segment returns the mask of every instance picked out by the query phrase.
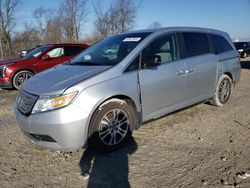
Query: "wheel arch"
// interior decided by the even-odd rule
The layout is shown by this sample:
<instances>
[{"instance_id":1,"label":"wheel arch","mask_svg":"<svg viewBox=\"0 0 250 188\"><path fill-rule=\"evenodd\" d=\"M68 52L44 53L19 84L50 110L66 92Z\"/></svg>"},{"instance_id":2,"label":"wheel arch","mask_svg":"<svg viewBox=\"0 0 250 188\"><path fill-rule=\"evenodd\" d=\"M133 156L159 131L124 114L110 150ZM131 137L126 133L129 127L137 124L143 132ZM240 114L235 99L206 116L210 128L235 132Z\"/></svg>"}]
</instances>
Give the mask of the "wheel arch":
<instances>
[{"instance_id":1,"label":"wheel arch","mask_svg":"<svg viewBox=\"0 0 250 188\"><path fill-rule=\"evenodd\" d=\"M23 69L19 69L12 73L12 82L14 77L18 72L23 71L28 71L34 73L32 74L36 74L37 73L33 70L29 68L21 68Z\"/></svg>"},{"instance_id":2,"label":"wheel arch","mask_svg":"<svg viewBox=\"0 0 250 188\"><path fill-rule=\"evenodd\" d=\"M90 118L88 122L88 130L87 135L89 139L90 134L89 136L90 130L90 123L96 111L101 106L110 101L114 99L114 100L116 99L125 101L129 103L132 107L134 111L136 120L135 124L133 128L134 129L138 129L140 126L141 119L141 115L139 114L141 114L138 110L137 106L134 100L130 97L126 95L122 95L121 94L117 95L114 95L106 98L100 102L98 104L92 112Z\"/></svg>"},{"instance_id":3,"label":"wheel arch","mask_svg":"<svg viewBox=\"0 0 250 188\"><path fill-rule=\"evenodd\" d=\"M232 84L232 90L234 88L235 84L235 80L233 76L230 72L226 72L222 74L229 76L230 80L231 78Z\"/></svg>"},{"instance_id":4,"label":"wheel arch","mask_svg":"<svg viewBox=\"0 0 250 188\"><path fill-rule=\"evenodd\" d=\"M222 73L230 77L231 80L234 81L234 79L231 73L229 72L224 72L226 73Z\"/></svg>"},{"instance_id":5,"label":"wheel arch","mask_svg":"<svg viewBox=\"0 0 250 188\"><path fill-rule=\"evenodd\" d=\"M232 88L234 88L235 84L235 80L232 73L228 71L224 72L219 76L217 82L216 80L216 85L222 75L226 75L229 76L230 80L231 78L232 84ZM215 89L216 89L216 88L215 87Z\"/></svg>"},{"instance_id":6,"label":"wheel arch","mask_svg":"<svg viewBox=\"0 0 250 188\"><path fill-rule=\"evenodd\" d=\"M14 88L13 81L13 80L16 74L22 71L28 71L34 74L35 74L37 73L33 70L28 68L21 68L23 69L19 69L15 71L12 75L11 82L11 83Z\"/></svg>"}]
</instances>

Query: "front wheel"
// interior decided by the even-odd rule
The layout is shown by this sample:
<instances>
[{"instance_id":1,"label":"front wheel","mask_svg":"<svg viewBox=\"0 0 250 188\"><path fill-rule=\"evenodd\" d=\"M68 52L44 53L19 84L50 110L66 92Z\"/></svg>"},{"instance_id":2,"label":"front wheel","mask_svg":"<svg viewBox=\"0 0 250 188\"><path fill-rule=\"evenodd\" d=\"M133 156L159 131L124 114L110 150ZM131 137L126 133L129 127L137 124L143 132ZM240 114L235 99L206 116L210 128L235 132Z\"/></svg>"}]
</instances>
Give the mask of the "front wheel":
<instances>
[{"instance_id":1,"label":"front wheel","mask_svg":"<svg viewBox=\"0 0 250 188\"><path fill-rule=\"evenodd\" d=\"M218 81L216 88L215 95L211 101L210 100L211 104L212 104L216 106L222 106L228 101L230 96L232 92L232 82L231 78L227 75L223 74Z\"/></svg>"},{"instance_id":2,"label":"front wheel","mask_svg":"<svg viewBox=\"0 0 250 188\"><path fill-rule=\"evenodd\" d=\"M90 123L89 138L89 144L93 147L98 150L105 151L112 151L120 147L125 144L130 136L131 136L134 125L135 119L134 111L131 105L126 101L118 99L113 99L106 102L97 109L94 114Z\"/></svg>"},{"instance_id":3,"label":"front wheel","mask_svg":"<svg viewBox=\"0 0 250 188\"><path fill-rule=\"evenodd\" d=\"M24 82L33 76L33 73L29 71L25 70L17 72L13 78L13 87L18 90Z\"/></svg>"}]
</instances>

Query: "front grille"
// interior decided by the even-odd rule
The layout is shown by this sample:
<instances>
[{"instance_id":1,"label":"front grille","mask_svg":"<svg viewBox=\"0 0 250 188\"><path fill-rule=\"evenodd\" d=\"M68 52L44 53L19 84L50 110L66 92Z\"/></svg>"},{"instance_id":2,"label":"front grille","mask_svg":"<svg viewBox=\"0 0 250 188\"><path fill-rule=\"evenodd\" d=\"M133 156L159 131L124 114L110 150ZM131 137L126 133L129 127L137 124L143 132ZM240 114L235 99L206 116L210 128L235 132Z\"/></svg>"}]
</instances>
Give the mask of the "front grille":
<instances>
[{"instance_id":1,"label":"front grille","mask_svg":"<svg viewBox=\"0 0 250 188\"><path fill-rule=\"evenodd\" d=\"M21 90L18 95L17 97L16 104L17 102L17 107L18 109L23 115L28 116L31 114L32 108L34 107L36 100L37 102L38 96L31 94L23 90Z\"/></svg>"}]
</instances>

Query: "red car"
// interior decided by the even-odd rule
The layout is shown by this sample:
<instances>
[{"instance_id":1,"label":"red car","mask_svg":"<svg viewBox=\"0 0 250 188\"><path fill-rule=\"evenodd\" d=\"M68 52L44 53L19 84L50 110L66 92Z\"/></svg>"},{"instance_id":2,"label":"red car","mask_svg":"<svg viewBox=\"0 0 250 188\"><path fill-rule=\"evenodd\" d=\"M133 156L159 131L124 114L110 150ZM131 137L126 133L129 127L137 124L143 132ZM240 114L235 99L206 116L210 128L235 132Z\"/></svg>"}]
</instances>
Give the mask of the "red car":
<instances>
[{"instance_id":1,"label":"red car","mask_svg":"<svg viewBox=\"0 0 250 188\"><path fill-rule=\"evenodd\" d=\"M69 60L82 51L86 49L89 45L81 44L46 44L36 48L22 58L20 58L5 60L0 61L0 88L14 88L19 89L21 85L24 81L28 79L35 74L44 70L52 67L58 64L60 64Z\"/></svg>"}]
</instances>

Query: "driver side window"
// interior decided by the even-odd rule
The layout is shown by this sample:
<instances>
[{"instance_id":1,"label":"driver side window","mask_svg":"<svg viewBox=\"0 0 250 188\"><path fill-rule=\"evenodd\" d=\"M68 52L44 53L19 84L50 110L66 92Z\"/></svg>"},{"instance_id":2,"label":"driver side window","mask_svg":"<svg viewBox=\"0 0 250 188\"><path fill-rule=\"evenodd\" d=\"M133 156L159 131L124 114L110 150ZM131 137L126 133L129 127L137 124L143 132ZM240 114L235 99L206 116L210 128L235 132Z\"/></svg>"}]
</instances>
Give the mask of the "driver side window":
<instances>
[{"instance_id":1,"label":"driver side window","mask_svg":"<svg viewBox=\"0 0 250 188\"><path fill-rule=\"evenodd\" d=\"M142 60L144 64L150 63L154 62L155 58L159 58L158 59L160 63L165 63L179 59L179 54L177 48L175 36L173 34L171 35L167 35L161 36L156 39L147 46L142 52Z\"/></svg>"},{"instance_id":2,"label":"driver side window","mask_svg":"<svg viewBox=\"0 0 250 188\"><path fill-rule=\"evenodd\" d=\"M57 47L59 48L55 48L45 54L49 55L52 59L53 58L64 56L64 48L62 47Z\"/></svg>"}]
</instances>

